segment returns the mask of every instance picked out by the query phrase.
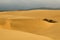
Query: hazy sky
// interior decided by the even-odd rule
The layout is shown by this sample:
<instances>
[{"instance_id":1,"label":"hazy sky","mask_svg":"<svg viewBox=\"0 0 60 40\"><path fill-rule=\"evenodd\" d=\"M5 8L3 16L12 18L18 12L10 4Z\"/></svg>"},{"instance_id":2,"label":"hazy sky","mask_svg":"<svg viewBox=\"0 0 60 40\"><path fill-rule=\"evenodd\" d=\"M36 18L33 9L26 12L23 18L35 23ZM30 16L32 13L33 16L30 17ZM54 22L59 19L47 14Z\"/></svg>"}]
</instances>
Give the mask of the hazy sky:
<instances>
[{"instance_id":1,"label":"hazy sky","mask_svg":"<svg viewBox=\"0 0 60 40\"><path fill-rule=\"evenodd\" d=\"M60 0L0 0L0 10L9 9L24 9L35 8L46 7L59 8L60 8Z\"/></svg>"}]
</instances>

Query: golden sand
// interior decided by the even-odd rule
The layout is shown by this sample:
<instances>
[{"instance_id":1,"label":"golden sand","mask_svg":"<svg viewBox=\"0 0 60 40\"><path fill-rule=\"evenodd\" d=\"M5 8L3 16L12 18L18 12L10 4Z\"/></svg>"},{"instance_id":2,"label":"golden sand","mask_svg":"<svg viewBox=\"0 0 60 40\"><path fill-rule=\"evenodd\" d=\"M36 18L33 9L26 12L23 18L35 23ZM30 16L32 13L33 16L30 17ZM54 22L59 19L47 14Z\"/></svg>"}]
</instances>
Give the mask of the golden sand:
<instances>
[{"instance_id":1,"label":"golden sand","mask_svg":"<svg viewBox=\"0 0 60 40\"><path fill-rule=\"evenodd\" d=\"M0 40L54 40L50 38L45 36L38 35L25 32L12 30L0 29Z\"/></svg>"},{"instance_id":2,"label":"golden sand","mask_svg":"<svg viewBox=\"0 0 60 40\"><path fill-rule=\"evenodd\" d=\"M0 19L1 17L0 26L0 30L2 28L11 30L15 30L19 31L17 30L22 31L35 34L47 36L55 40L60 40L60 10L31 10L29 11L16 11L4 12L0 12ZM57 23L52 23L42 20L44 19L46 19L44 18L55 20L53 21L57 21Z\"/></svg>"}]
</instances>

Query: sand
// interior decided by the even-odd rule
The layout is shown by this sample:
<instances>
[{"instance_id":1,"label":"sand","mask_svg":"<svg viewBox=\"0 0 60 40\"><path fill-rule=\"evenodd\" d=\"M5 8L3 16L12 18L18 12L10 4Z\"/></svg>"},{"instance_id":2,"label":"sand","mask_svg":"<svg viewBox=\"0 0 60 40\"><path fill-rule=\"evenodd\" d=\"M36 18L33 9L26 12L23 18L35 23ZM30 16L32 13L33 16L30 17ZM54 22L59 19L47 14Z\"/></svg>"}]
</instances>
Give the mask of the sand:
<instances>
[{"instance_id":1,"label":"sand","mask_svg":"<svg viewBox=\"0 0 60 40\"><path fill-rule=\"evenodd\" d=\"M50 38L45 36L38 35L25 32L12 30L0 29L0 40L54 40Z\"/></svg>"},{"instance_id":2,"label":"sand","mask_svg":"<svg viewBox=\"0 0 60 40\"><path fill-rule=\"evenodd\" d=\"M60 10L31 10L29 11L12 11L8 12L10 11L6 12L0 12L0 20L1 18L0 22L1 26L0 24L0 30L2 28L11 30L15 30L19 31L17 30L30 33L40 35L46 36L51 38L55 40L60 40ZM44 18L55 20L53 21L57 21L57 23L52 23L42 20L44 19L46 19Z\"/></svg>"}]
</instances>

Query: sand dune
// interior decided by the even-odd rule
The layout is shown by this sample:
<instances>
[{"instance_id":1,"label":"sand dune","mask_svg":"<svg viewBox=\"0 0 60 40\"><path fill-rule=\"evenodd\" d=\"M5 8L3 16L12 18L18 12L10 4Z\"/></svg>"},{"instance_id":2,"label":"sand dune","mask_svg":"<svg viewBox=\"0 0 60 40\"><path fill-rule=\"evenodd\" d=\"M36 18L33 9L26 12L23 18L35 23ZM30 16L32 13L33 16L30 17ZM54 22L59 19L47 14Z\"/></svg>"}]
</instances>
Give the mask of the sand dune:
<instances>
[{"instance_id":1,"label":"sand dune","mask_svg":"<svg viewBox=\"0 0 60 40\"><path fill-rule=\"evenodd\" d=\"M0 23L1 24L0 26L1 26L1 28L5 28L5 29L11 29L11 30L19 30L19 31L24 31L24 32L33 33L33 34L44 35L44 36L47 36L54 39L54 40L60 40L60 10L30 10L30 11L10 11L10 12L0 12L0 17L2 21ZM57 23L51 23L43 20L43 19L47 18L47 19L51 19L51 20L57 21ZM3 21L5 21L3 22ZM3 23L2 23L3 22ZM5 23L4 22L5 22Z\"/></svg>"},{"instance_id":2,"label":"sand dune","mask_svg":"<svg viewBox=\"0 0 60 40\"><path fill-rule=\"evenodd\" d=\"M0 30L1 28L6 29L11 29L11 24L10 26L11 21L8 19L0 19Z\"/></svg>"},{"instance_id":3,"label":"sand dune","mask_svg":"<svg viewBox=\"0 0 60 40\"><path fill-rule=\"evenodd\" d=\"M54 40L48 37L37 35L33 34L20 31L9 30L1 29L0 30L0 40Z\"/></svg>"}]
</instances>

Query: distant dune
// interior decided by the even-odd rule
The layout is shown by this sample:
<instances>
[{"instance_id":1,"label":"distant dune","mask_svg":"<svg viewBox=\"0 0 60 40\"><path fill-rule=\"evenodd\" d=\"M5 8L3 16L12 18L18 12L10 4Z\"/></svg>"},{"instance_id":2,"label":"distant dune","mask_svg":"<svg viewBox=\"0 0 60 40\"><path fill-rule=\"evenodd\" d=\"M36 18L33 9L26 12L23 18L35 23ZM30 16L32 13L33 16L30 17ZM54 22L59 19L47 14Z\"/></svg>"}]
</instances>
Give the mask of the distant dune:
<instances>
[{"instance_id":1,"label":"distant dune","mask_svg":"<svg viewBox=\"0 0 60 40\"><path fill-rule=\"evenodd\" d=\"M8 29L13 30L17 30L31 33L41 35L47 36L52 38L56 40L60 40L60 10L30 10L28 11L10 11L6 12L8 11L4 12L0 12L0 28ZM42 20L45 19L56 21L56 23L49 22L47 21Z\"/></svg>"}]
</instances>

